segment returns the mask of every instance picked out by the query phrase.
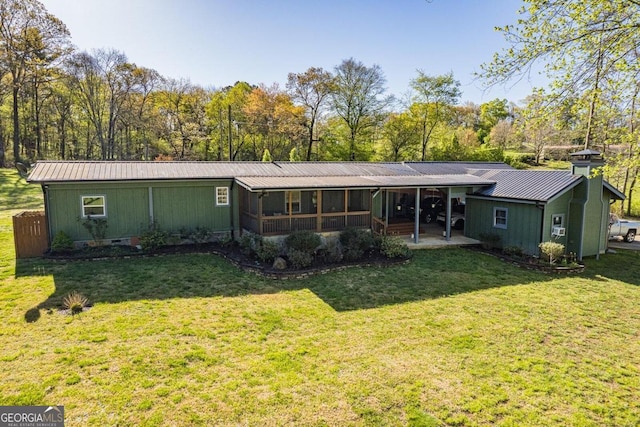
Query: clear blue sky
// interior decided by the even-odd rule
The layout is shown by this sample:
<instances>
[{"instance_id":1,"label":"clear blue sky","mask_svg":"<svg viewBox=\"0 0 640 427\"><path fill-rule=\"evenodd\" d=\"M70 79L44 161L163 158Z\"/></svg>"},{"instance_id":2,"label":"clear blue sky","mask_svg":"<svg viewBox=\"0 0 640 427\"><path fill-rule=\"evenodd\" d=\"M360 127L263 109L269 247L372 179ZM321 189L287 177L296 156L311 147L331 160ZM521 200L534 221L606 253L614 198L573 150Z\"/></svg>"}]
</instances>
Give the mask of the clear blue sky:
<instances>
[{"instance_id":1,"label":"clear blue sky","mask_svg":"<svg viewBox=\"0 0 640 427\"><path fill-rule=\"evenodd\" d=\"M531 92L532 84L528 81L484 91L472 74L497 51L505 47L502 35L494 31L494 27L516 22L520 0L322 0L76 0L41 0L45 7L68 26L73 44L82 50L113 48L125 53L132 63L157 70L165 77L184 78L208 88L217 88L243 81L253 84L279 83L283 89L289 72L301 73L313 66L331 70L345 59L352 57L368 66L378 64L384 72L389 93L400 97L408 91L409 83L419 69L432 76L453 71L455 78L461 82L462 102L471 101L479 104L495 98L504 98L519 103Z\"/></svg>"}]
</instances>

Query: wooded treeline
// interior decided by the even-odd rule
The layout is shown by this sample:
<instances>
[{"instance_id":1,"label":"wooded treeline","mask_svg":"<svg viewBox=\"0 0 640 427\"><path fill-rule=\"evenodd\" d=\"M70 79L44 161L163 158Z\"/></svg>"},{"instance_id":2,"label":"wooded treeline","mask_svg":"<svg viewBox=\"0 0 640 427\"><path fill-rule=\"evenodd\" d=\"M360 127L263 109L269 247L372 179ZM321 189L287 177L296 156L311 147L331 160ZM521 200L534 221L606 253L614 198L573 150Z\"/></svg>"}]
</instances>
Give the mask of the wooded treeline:
<instances>
[{"instance_id":1,"label":"wooded treeline","mask_svg":"<svg viewBox=\"0 0 640 427\"><path fill-rule=\"evenodd\" d=\"M202 88L185 79L168 78L149 68L131 63L123 52L111 49L98 49L88 52L74 50L67 27L35 0L0 0L0 165L4 166L41 159L151 160L356 160L360 161L447 160L477 160L506 161L519 167L524 159L536 164L548 157L566 158L568 152L577 148L592 148L604 152L610 163L605 172L613 183L630 195L637 183L639 151L637 130L638 84L635 55L625 51L625 63L613 63L623 47L607 45L609 33L602 31L580 48L584 56L576 56L583 78L554 85L551 89L534 91L521 106L500 98L480 105L461 101L460 84L452 73L432 76L420 69L408 85L409 95L400 99L387 92L383 69L376 65L366 65L353 58L345 59L331 70L314 67L289 73L286 86L241 82L225 88ZM483 78L492 83L503 81L545 52L510 51L485 64ZM568 11L573 2L530 0L522 12L531 24L541 26L541 7L557 7L546 11L551 22L562 6ZM595 11L592 24L599 28L621 15L634 20L639 6L621 1L626 6ZM522 25L500 29L508 39L535 38L532 30ZM604 2L592 0L588 4L599 5Z\"/></svg>"}]
</instances>

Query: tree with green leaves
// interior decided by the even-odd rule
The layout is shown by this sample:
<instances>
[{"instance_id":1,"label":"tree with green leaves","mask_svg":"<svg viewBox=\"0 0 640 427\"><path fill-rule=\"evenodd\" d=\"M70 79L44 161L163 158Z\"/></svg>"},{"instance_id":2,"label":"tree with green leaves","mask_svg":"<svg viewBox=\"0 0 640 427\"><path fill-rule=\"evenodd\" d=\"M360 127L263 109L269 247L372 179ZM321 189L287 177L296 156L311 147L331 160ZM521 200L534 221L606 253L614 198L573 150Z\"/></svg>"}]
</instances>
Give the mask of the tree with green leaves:
<instances>
[{"instance_id":1,"label":"tree with green leaves","mask_svg":"<svg viewBox=\"0 0 640 427\"><path fill-rule=\"evenodd\" d=\"M422 70L418 70L418 76L411 81L410 85L413 92L412 99L413 104L410 109L418 121L421 135L421 160L425 161L427 157L428 145L433 132L437 125L442 123L449 114L453 106L457 103L461 93L459 89L460 83L454 77L452 72L443 75L435 76L430 76L426 74Z\"/></svg>"},{"instance_id":2,"label":"tree with green leaves","mask_svg":"<svg viewBox=\"0 0 640 427\"><path fill-rule=\"evenodd\" d=\"M481 75L489 85L503 84L511 80L525 78L540 67L552 82L553 94L546 102L557 103L568 97L579 97L586 101L587 110L584 134L584 148L593 146L595 122L599 105L609 82L623 73L634 77L636 81L640 71L638 52L640 48L640 2L632 0L527 0L519 12L521 16L515 24L496 28L502 33L510 46L501 52L495 54L492 61L482 65Z\"/></svg>"},{"instance_id":3,"label":"tree with green leaves","mask_svg":"<svg viewBox=\"0 0 640 427\"><path fill-rule=\"evenodd\" d=\"M54 64L70 50L69 33L63 22L48 12L42 4L36 0L1 0L0 5L0 70L4 70L11 78L12 105L13 139L13 157L16 162L20 160L20 128L19 105L25 84L30 75L40 69L44 69ZM0 166L4 166L5 160L4 145L0 150Z\"/></svg>"},{"instance_id":4,"label":"tree with green leaves","mask_svg":"<svg viewBox=\"0 0 640 427\"><path fill-rule=\"evenodd\" d=\"M483 143L487 142L493 128L501 120L505 119L509 116L508 101L505 99L494 99L494 100L481 104L480 107L479 128L477 133L479 142Z\"/></svg>"},{"instance_id":5,"label":"tree with green leaves","mask_svg":"<svg viewBox=\"0 0 640 427\"><path fill-rule=\"evenodd\" d=\"M357 145L358 141L363 142L367 132L373 130L380 123L385 109L390 103L393 98L385 96L386 88L386 80L382 71L378 64L368 67L359 61L351 58L344 61L335 68L335 88L331 95L333 111L344 121L349 130L348 140L350 160L356 160L358 150Z\"/></svg>"},{"instance_id":6,"label":"tree with green leaves","mask_svg":"<svg viewBox=\"0 0 640 427\"><path fill-rule=\"evenodd\" d=\"M317 122L328 99L334 88L334 80L332 74L320 68L311 67L306 72L297 74L289 72L287 86L290 95L295 102L300 102L305 109L306 115L305 127L308 129L308 138L306 154L306 161L311 160L313 146L316 139L314 134Z\"/></svg>"}]
</instances>

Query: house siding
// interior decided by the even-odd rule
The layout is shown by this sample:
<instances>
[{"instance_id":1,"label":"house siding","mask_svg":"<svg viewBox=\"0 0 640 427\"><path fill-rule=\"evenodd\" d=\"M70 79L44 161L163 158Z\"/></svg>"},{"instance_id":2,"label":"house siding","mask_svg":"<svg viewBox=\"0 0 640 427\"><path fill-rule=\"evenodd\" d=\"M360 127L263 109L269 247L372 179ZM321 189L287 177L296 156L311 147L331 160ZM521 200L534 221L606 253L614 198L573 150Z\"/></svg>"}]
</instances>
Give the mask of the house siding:
<instances>
[{"instance_id":1,"label":"house siding","mask_svg":"<svg viewBox=\"0 0 640 427\"><path fill-rule=\"evenodd\" d=\"M506 201L489 200L467 197L466 202L466 212L465 235L481 241L481 234L494 234L500 236L500 243L502 247L515 246L530 254L538 254L538 244L540 240L543 211L534 204L515 203ZM508 210L507 225L506 229L494 227L494 208L503 208Z\"/></svg>"},{"instance_id":2,"label":"house siding","mask_svg":"<svg viewBox=\"0 0 640 427\"><path fill-rule=\"evenodd\" d=\"M108 226L105 239L121 239L139 235L147 229L152 219L163 231L176 232L182 229L193 229L197 227L204 227L216 232L230 231L237 220L232 222L232 215L237 216L237 190L228 179L218 181L196 181L176 183L98 183L50 184L47 191L48 195L47 209L49 213L49 226L52 239L58 232L63 231L76 241L91 240L91 236L83 227L81 221L81 196L86 195L104 195L106 200L106 219ZM216 206L215 187L228 187L230 200L228 206ZM151 187L153 212L150 217L149 189Z\"/></svg>"},{"instance_id":3,"label":"house siding","mask_svg":"<svg viewBox=\"0 0 640 427\"><path fill-rule=\"evenodd\" d=\"M53 239L58 232L63 231L76 241L93 239L82 225L81 197L88 195L104 195L106 200L106 220L108 225L105 238L114 239L139 235L142 227L147 227L149 210L147 189L129 184L75 184L71 185L57 184L51 184L47 190L48 196L47 210L49 218L50 238Z\"/></svg>"}]
</instances>

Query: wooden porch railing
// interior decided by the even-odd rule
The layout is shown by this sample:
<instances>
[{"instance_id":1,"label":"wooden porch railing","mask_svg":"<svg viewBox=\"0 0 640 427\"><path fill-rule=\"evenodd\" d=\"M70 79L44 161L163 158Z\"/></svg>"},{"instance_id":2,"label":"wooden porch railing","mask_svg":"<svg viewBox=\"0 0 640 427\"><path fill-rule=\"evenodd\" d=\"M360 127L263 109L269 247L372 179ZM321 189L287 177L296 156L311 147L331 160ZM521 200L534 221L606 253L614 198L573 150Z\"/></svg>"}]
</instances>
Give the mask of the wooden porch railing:
<instances>
[{"instance_id":1,"label":"wooden porch railing","mask_svg":"<svg viewBox=\"0 0 640 427\"><path fill-rule=\"evenodd\" d=\"M370 211L361 211L359 212L352 212L328 213L319 215L315 214L298 214L278 216L264 216L260 218L256 215L251 214L246 212L242 213L242 227L263 235L278 235L287 234L293 231L302 230L321 232L340 231L347 227L367 228L370 227Z\"/></svg>"}]
</instances>

